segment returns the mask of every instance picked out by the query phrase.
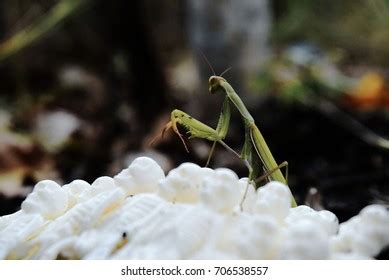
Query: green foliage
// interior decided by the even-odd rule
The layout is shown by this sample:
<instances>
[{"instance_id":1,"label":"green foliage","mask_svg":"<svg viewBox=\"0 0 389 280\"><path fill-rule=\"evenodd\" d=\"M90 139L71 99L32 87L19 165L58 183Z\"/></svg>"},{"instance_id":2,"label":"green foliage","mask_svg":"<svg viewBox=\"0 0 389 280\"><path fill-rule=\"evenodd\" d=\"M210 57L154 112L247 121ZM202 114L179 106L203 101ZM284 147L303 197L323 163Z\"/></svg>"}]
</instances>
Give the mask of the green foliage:
<instances>
[{"instance_id":1,"label":"green foliage","mask_svg":"<svg viewBox=\"0 0 389 280\"><path fill-rule=\"evenodd\" d=\"M285 11L280 11L274 28L273 37L276 42L281 43L306 40L315 42L322 46L327 46L332 48L336 47L344 49L348 51L350 58L361 56L369 61L385 66L389 65L389 19L389 1L385 0L353 1L320 0L316 1L303 0L303 1L284 0L286 1L278 1L280 6L286 6Z\"/></svg>"},{"instance_id":2,"label":"green foliage","mask_svg":"<svg viewBox=\"0 0 389 280\"><path fill-rule=\"evenodd\" d=\"M45 35L55 27L61 23L67 18L72 15L84 4L90 0L62 0L57 3L48 13L34 23L19 32L6 41L0 44L0 62L8 58L23 49L27 47Z\"/></svg>"}]
</instances>

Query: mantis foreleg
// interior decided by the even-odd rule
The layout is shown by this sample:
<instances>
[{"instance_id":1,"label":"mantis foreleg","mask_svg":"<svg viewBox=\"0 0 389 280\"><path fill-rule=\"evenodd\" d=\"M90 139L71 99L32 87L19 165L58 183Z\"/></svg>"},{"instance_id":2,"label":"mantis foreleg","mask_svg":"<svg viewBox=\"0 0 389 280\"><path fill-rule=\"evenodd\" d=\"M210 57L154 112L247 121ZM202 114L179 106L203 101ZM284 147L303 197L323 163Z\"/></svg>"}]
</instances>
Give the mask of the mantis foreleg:
<instances>
[{"instance_id":1,"label":"mantis foreleg","mask_svg":"<svg viewBox=\"0 0 389 280\"><path fill-rule=\"evenodd\" d=\"M228 97L224 101L221 114L219 118L218 124L216 130L201 122L184 112L176 109L171 112L171 116L170 120L162 131L160 136L158 136L152 140L150 144L152 144L164 135L167 130L172 129L180 138L186 150L188 151L186 144L182 135L179 131L177 125L178 124L185 128L189 138L200 138L208 140L214 142L207 160L207 164L208 164L213 154L215 147L216 143L220 143L220 144L240 158L240 155L237 153L223 141L226 136L229 126L230 118L230 107Z\"/></svg>"}]
</instances>

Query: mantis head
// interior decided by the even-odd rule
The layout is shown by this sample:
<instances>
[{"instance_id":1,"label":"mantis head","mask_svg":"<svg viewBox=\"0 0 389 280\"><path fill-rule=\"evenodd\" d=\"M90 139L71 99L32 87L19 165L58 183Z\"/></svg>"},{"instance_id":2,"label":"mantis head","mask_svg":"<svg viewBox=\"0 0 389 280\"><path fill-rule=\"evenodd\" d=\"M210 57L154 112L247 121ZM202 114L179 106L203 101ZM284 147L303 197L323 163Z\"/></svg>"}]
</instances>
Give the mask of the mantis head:
<instances>
[{"instance_id":1,"label":"mantis head","mask_svg":"<svg viewBox=\"0 0 389 280\"><path fill-rule=\"evenodd\" d=\"M212 94L216 92L220 88L221 82L226 82L226 80L220 76L211 76L209 79L209 92Z\"/></svg>"}]
</instances>

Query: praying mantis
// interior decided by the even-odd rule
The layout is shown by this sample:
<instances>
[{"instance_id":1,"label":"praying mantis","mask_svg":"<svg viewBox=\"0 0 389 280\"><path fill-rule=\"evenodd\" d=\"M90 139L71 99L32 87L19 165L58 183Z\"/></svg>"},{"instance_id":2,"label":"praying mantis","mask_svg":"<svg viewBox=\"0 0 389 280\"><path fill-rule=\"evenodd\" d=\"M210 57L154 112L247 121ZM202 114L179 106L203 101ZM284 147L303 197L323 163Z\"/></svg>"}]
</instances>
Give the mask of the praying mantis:
<instances>
[{"instance_id":1,"label":"praying mantis","mask_svg":"<svg viewBox=\"0 0 389 280\"><path fill-rule=\"evenodd\" d=\"M244 160L249 171L248 179L257 186L257 182L265 178L287 184L287 180L282 173L280 168L287 167L288 163L284 162L279 165L276 162L265 140L257 126L254 120L241 99L228 82L223 77L214 75L209 78L209 91L211 94L220 93L225 95L221 113L218 122L216 130L199 121L183 111L176 109L171 112L170 120L163 129L160 137L162 137L167 130L172 129L179 137L184 145L186 150L188 150L183 137L179 131L177 125L178 124L185 128L190 138L201 138L214 142L207 160L207 166L212 156L216 143L220 143L225 148ZM245 138L243 147L240 155L238 154L223 141L227 134L229 126L231 113L230 106L230 102L236 107L242 118L245 130ZM296 208L297 204L292 194L291 199L291 206ZM259 175L265 170L265 175L261 176ZM155 138L152 143L156 140Z\"/></svg>"}]
</instances>

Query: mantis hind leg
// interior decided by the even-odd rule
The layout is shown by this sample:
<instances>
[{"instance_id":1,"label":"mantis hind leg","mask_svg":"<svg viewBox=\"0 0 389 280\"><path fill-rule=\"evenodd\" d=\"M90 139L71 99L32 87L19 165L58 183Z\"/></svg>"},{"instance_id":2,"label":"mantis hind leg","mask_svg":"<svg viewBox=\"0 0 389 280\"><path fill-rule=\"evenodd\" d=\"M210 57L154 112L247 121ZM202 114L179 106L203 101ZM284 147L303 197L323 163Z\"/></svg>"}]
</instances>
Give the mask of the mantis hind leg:
<instances>
[{"instance_id":1,"label":"mantis hind leg","mask_svg":"<svg viewBox=\"0 0 389 280\"><path fill-rule=\"evenodd\" d=\"M248 189L250 182L254 182L255 184L264 180L265 179L267 179L270 175L276 171L281 169L281 168L285 167L286 171L285 173L286 181L287 183L288 181L288 163L289 162L285 161L283 162L275 168L267 172L263 175L254 180L250 179L248 181L245 189L244 194L241 201L239 205L241 210L243 209L243 205L244 201L245 200L247 195ZM292 194L291 206L293 207L297 207L297 204Z\"/></svg>"},{"instance_id":2,"label":"mantis hind leg","mask_svg":"<svg viewBox=\"0 0 389 280\"><path fill-rule=\"evenodd\" d=\"M258 183L264 180L269 178L273 173L280 169L285 167L285 175L286 183L288 183L288 162L286 161L284 161L276 167L271 170L268 171L263 175L255 179L255 183Z\"/></svg>"},{"instance_id":3,"label":"mantis hind leg","mask_svg":"<svg viewBox=\"0 0 389 280\"><path fill-rule=\"evenodd\" d=\"M269 171L265 174L261 176L255 180L256 183L261 181L267 178L273 173L282 168L285 167L286 170L285 175L286 180L286 184L288 184L288 163L289 162L285 161L283 162L275 168ZM296 207L298 206L296 201L292 193L291 194L291 207Z\"/></svg>"},{"instance_id":4,"label":"mantis hind leg","mask_svg":"<svg viewBox=\"0 0 389 280\"><path fill-rule=\"evenodd\" d=\"M214 141L209 154L207 160L205 167L208 167L209 164L214 152L216 145L217 141Z\"/></svg>"},{"instance_id":5,"label":"mantis hind leg","mask_svg":"<svg viewBox=\"0 0 389 280\"><path fill-rule=\"evenodd\" d=\"M240 210L243 211L243 204L247 196L249 185L252 180L251 181L248 177L247 183L245 188L244 193L241 200L239 204Z\"/></svg>"},{"instance_id":6,"label":"mantis hind leg","mask_svg":"<svg viewBox=\"0 0 389 280\"><path fill-rule=\"evenodd\" d=\"M252 182L255 186L255 179L254 181L252 177L253 173L253 169L252 167L246 159L244 159L245 164L249 171L249 177L247 179L247 183L245 188L244 191L242 198L239 204L240 210L243 211L243 204L247 196L248 191L250 183Z\"/></svg>"}]
</instances>

